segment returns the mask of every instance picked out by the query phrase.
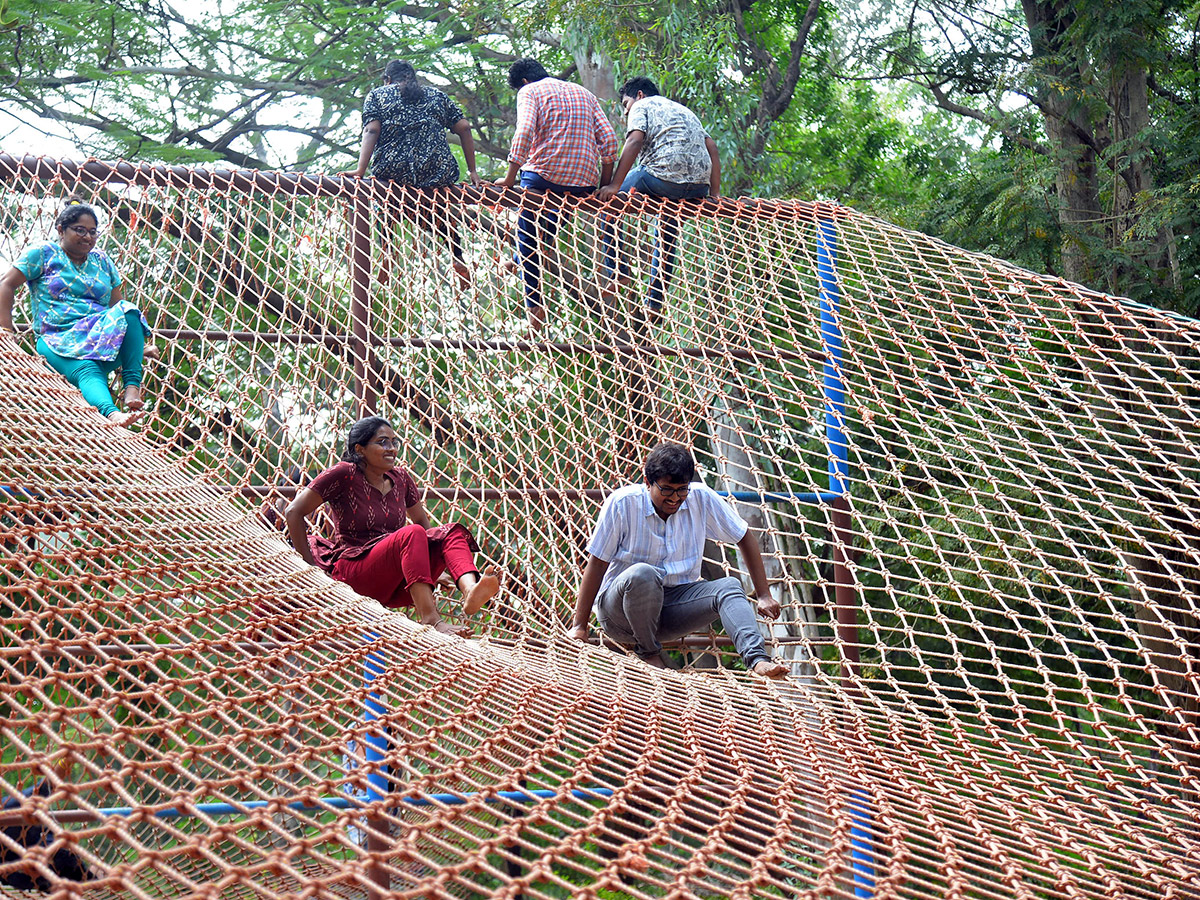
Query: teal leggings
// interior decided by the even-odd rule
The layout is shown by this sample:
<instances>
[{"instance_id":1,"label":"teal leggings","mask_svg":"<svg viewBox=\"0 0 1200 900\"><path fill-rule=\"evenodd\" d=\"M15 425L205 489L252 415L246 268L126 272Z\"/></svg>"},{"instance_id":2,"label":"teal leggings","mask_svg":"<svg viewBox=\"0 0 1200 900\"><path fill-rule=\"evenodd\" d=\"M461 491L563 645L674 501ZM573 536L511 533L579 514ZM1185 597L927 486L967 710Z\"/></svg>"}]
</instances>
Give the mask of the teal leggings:
<instances>
[{"instance_id":1,"label":"teal leggings","mask_svg":"<svg viewBox=\"0 0 1200 900\"><path fill-rule=\"evenodd\" d=\"M120 368L123 386L142 385L145 332L138 313L130 310L126 315L126 332L116 358L110 361L61 357L50 349L40 337L37 342L37 351L48 363L72 385L78 388L87 402L105 416L117 411L108 384L108 375Z\"/></svg>"}]
</instances>

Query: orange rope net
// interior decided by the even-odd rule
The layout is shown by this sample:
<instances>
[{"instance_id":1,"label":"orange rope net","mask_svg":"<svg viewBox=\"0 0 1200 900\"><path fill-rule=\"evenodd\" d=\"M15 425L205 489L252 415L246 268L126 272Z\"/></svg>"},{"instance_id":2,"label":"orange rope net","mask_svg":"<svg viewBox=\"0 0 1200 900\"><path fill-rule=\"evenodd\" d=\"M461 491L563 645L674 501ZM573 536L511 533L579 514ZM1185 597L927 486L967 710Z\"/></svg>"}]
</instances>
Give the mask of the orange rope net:
<instances>
[{"instance_id":1,"label":"orange rope net","mask_svg":"<svg viewBox=\"0 0 1200 900\"><path fill-rule=\"evenodd\" d=\"M18 298L18 337L0 337L0 771L0 894L66 897L878 897L1200 897L1200 452L1200 324L1088 291L830 205L745 200L703 204L578 200L465 189L420 196L338 178L0 157L6 256L51 235L61 198L78 191L102 212L102 244L155 329L163 357L146 365L150 413L130 430L110 426L34 353L25 294ZM762 625L773 652L793 667L783 684L749 678L721 633L696 634L677 645L682 672L651 671L633 656L565 638L586 541L605 493L636 478L645 450L664 437L691 445L704 475L758 531L784 619ZM466 521L506 585L467 641L434 634L306 566L258 510L334 460L346 427L366 409L392 419L434 519ZM563 216L542 254L547 329L530 333L519 280L505 271L520 207ZM678 264L658 325L642 312L657 227L678 229ZM605 216L615 223L634 283L613 301L602 290ZM452 269L448 234L459 234L472 283L463 286ZM731 548L713 548L710 567L741 569Z\"/></svg>"}]
</instances>

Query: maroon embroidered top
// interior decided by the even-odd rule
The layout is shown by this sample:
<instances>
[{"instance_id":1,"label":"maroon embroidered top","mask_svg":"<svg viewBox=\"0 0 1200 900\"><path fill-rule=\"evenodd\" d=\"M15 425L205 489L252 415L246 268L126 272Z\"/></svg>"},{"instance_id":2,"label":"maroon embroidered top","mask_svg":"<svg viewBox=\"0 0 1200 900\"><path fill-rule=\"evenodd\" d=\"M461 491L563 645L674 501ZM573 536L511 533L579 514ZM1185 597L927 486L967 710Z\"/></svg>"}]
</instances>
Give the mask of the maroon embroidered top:
<instances>
[{"instance_id":1,"label":"maroon embroidered top","mask_svg":"<svg viewBox=\"0 0 1200 900\"><path fill-rule=\"evenodd\" d=\"M407 522L407 510L421 501L416 483L408 472L395 467L385 475L392 483L394 488L385 495L370 484L357 464L343 461L319 475L307 486L325 501L337 530L333 540L314 534L309 537L315 562L329 573L340 558L357 559L366 556L374 545L388 535L402 528ZM453 524L427 529L429 541L442 540L452 527L463 527ZM472 551L479 549L468 535Z\"/></svg>"}]
</instances>

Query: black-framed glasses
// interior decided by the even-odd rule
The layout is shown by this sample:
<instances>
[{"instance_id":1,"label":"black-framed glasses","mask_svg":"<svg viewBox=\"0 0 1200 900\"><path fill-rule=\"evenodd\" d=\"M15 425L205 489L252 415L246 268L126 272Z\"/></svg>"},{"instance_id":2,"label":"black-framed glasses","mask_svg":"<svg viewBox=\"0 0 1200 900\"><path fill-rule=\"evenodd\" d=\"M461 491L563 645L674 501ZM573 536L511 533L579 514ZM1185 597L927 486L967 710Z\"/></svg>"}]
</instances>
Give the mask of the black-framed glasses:
<instances>
[{"instance_id":1,"label":"black-framed glasses","mask_svg":"<svg viewBox=\"0 0 1200 900\"><path fill-rule=\"evenodd\" d=\"M99 232L99 228L89 228L79 225L71 225L66 228L79 236L84 237L96 237Z\"/></svg>"},{"instance_id":2,"label":"black-framed glasses","mask_svg":"<svg viewBox=\"0 0 1200 900\"><path fill-rule=\"evenodd\" d=\"M383 437L384 438L377 438L371 441L371 444L378 446L383 449L387 450L394 449L398 449L400 445L398 439L395 439Z\"/></svg>"},{"instance_id":3,"label":"black-framed glasses","mask_svg":"<svg viewBox=\"0 0 1200 900\"><path fill-rule=\"evenodd\" d=\"M655 481L654 486L664 498L686 497L690 490L690 485L686 485L679 487L664 487Z\"/></svg>"}]
</instances>

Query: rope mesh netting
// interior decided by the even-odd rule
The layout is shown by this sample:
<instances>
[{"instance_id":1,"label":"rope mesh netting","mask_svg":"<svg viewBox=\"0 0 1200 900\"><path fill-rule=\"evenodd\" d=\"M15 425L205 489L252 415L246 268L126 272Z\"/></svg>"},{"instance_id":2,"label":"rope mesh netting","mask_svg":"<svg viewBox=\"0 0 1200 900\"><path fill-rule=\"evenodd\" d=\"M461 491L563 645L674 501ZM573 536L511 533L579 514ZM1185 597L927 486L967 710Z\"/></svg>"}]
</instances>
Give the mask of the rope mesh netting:
<instances>
[{"instance_id":1,"label":"rope mesh netting","mask_svg":"<svg viewBox=\"0 0 1200 900\"><path fill-rule=\"evenodd\" d=\"M78 192L101 212L104 248L153 326L162 358L146 363L150 413L128 430L107 423L34 353L26 293L18 296L18 335L0 338L1 771L0 893L20 895L19 882L58 897L791 897L1200 897L1200 611L1200 324L1019 269L831 205L785 201L611 202L464 188L417 196L349 179L0 157L6 258L48 238L63 197ZM639 477L643 454L663 438L689 444L707 481L757 529L783 618L762 629L793 674L778 684L750 677L721 633L697 634L673 646L683 670L663 673L616 649L572 643L565 635L591 528L606 493ZM337 459L347 426L366 410L390 418L435 522L463 520L505 583L466 641L433 633L305 565L259 510ZM505 270L521 205L562 217L542 252L546 329L530 331L518 278ZM678 263L659 323L643 312L657 229L678 231ZM601 236L611 219L634 280L614 298L606 291ZM447 234L461 232L470 285L452 271ZM732 548L712 548L709 571L744 569ZM91 880L62 876L61 852L80 859ZM455 602L439 592L444 617L458 622Z\"/></svg>"}]
</instances>

